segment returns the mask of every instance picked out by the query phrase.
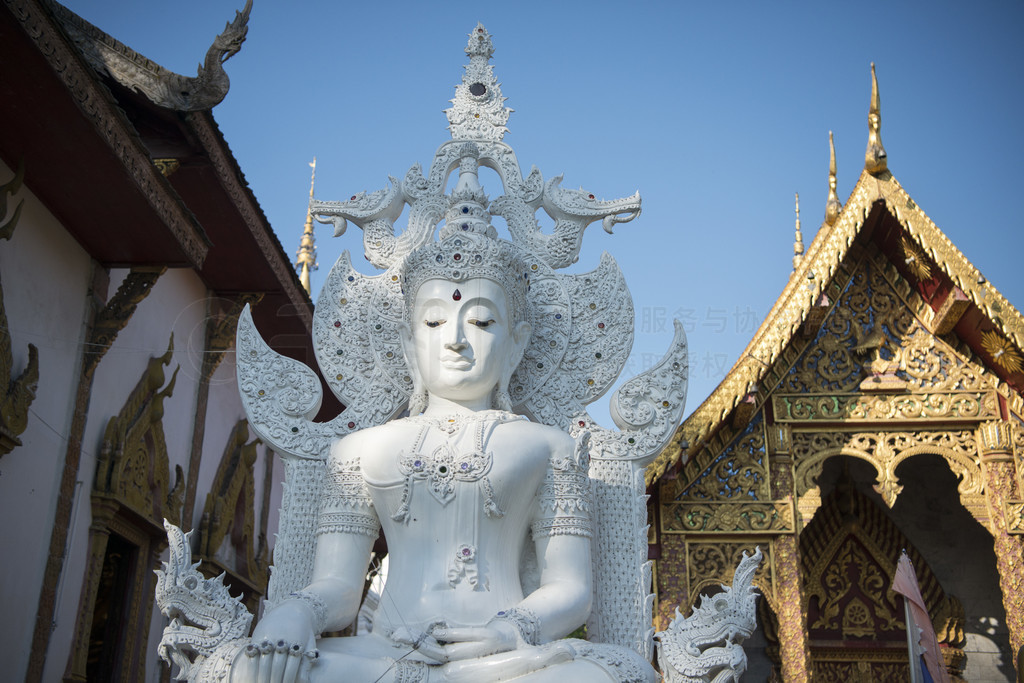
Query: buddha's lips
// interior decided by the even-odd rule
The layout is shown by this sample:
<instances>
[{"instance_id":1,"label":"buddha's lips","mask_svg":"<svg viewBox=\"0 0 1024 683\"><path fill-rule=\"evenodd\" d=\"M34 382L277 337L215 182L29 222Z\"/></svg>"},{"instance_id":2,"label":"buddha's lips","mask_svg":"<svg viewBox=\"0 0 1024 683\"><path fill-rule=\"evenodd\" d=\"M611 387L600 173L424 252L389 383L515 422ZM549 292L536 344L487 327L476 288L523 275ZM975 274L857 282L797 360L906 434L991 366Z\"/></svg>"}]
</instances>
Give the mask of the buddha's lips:
<instances>
[{"instance_id":1,"label":"buddha's lips","mask_svg":"<svg viewBox=\"0 0 1024 683\"><path fill-rule=\"evenodd\" d=\"M460 370L472 368L475 363L474 360L463 356L454 356L450 357L445 357L441 359L441 364L444 368Z\"/></svg>"}]
</instances>

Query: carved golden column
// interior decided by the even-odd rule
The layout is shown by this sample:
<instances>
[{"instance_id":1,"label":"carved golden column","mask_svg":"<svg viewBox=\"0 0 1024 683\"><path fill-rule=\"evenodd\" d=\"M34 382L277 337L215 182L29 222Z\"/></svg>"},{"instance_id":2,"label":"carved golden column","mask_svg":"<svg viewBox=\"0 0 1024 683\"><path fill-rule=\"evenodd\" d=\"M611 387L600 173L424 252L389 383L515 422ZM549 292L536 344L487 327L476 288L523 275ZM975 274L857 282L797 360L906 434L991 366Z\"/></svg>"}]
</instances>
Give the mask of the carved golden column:
<instances>
[{"instance_id":1,"label":"carved golden column","mask_svg":"<svg viewBox=\"0 0 1024 683\"><path fill-rule=\"evenodd\" d=\"M1024 537L1010 534L1005 506L1007 501L1020 498L1013 457L1013 442L1010 422L991 421L982 424L978 430L979 453L985 477L990 522L989 529L994 537L997 567L1007 620L1011 650L1016 661L1024 646ZM1024 674L1018 667L1018 676Z\"/></svg>"},{"instance_id":2,"label":"carved golden column","mask_svg":"<svg viewBox=\"0 0 1024 683\"><path fill-rule=\"evenodd\" d=\"M796 533L776 535L773 541L775 566L775 576L779 647L783 680L789 683L798 683L810 681L812 676L807 622L804 607L806 603L803 591L803 583L800 571L799 539L798 534L802 526L798 515L795 521ZM774 500L794 500L794 473L790 447L791 439L788 425L767 425L769 448L771 493Z\"/></svg>"}]
</instances>

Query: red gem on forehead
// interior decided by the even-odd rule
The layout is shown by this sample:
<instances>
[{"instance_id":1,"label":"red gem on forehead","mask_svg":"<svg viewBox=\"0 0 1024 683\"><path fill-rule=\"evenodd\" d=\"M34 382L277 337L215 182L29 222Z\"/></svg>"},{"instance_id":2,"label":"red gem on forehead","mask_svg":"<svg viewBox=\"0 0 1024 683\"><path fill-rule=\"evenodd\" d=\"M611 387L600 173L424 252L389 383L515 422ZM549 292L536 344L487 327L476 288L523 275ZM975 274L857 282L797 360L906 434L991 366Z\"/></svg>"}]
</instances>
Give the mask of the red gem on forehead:
<instances>
[{"instance_id":1,"label":"red gem on forehead","mask_svg":"<svg viewBox=\"0 0 1024 683\"><path fill-rule=\"evenodd\" d=\"M452 297L454 301L460 301L462 297L461 293L457 288L453 293Z\"/></svg>"}]
</instances>

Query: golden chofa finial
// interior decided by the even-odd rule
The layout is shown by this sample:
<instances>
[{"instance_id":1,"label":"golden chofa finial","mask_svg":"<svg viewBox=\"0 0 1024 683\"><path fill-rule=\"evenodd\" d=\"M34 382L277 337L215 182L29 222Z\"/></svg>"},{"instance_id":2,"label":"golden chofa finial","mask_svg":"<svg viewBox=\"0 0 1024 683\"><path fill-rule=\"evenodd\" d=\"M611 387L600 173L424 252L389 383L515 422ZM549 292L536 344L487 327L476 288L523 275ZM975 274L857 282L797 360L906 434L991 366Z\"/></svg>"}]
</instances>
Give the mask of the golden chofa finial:
<instances>
[{"instance_id":1,"label":"golden chofa finial","mask_svg":"<svg viewBox=\"0 0 1024 683\"><path fill-rule=\"evenodd\" d=\"M829 172L829 190L824 221L826 225L830 226L834 225L842 208L842 205L837 196L837 174L835 150L832 130L829 134L830 157Z\"/></svg>"},{"instance_id":2,"label":"golden chofa finial","mask_svg":"<svg viewBox=\"0 0 1024 683\"><path fill-rule=\"evenodd\" d=\"M310 272L319 268L316 259L315 233L314 233L312 215L308 207L305 221L304 229L297 255L295 265L300 268L299 276L302 287L306 290L307 294L311 294ZM312 203L314 193L316 158L314 157L313 162L309 164L312 169L309 199Z\"/></svg>"},{"instance_id":3,"label":"golden chofa finial","mask_svg":"<svg viewBox=\"0 0 1024 683\"><path fill-rule=\"evenodd\" d=\"M868 122L869 122L869 139L865 157L865 168L870 174L877 175L887 170L887 156L880 137L880 102L878 86L875 70L875 64L871 63L872 81L872 91Z\"/></svg>"},{"instance_id":4,"label":"golden chofa finial","mask_svg":"<svg viewBox=\"0 0 1024 683\"><path fill-rule=\"evenodd\" d=\"M798 267L804 254L804 247L800 219L799 194L795 193L795 211L796 215L795 228L795 240L793 246L794 251L793 262L793 266L794 272Z\"/></svg>"}]
</instances>

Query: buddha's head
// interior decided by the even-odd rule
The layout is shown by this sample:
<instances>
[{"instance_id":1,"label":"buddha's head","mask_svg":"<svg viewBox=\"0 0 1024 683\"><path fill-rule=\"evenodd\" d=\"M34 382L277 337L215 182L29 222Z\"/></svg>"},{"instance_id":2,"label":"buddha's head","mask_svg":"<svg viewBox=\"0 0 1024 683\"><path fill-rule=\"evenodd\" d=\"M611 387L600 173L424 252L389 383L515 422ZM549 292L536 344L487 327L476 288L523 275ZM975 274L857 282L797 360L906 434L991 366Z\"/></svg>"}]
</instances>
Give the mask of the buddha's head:
<instances>
[{"instance_id":1,"label":"buddha's head","mask_svg":"<svg viewBox=\"0 0 1024 683\"><path fill-rule=\"evenodd\" d=\"M439 396L473 409L490 408L511 409L508 385L530 339L531 327L527 320L528 267L520 250L509 242L498 238L489 222L462 212L464 206L455 205L437 242L430 242L411 253L402 263L400 275L405 298L405 322L401 328L406 360L414 379L414 393L410 400L410 415L424 411L430 395Z\"/></svg>"}]
</instances>

